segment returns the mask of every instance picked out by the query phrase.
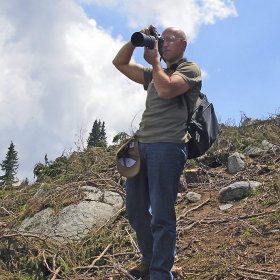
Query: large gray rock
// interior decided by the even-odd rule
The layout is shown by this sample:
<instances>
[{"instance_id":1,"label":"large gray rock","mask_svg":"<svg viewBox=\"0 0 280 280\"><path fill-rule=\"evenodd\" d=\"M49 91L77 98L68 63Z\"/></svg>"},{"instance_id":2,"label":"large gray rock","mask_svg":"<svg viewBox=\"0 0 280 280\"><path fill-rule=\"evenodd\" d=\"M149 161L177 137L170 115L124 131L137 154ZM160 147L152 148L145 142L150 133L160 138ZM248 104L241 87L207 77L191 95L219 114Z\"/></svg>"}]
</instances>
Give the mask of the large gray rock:
<instances>
[{"instance_id":1,"label":"large gray rock","mask_svg":"<svg viewBox=\"0 0 280 280\"><path fill-rule=\"evenodd\" d=\"M263 140L261 144L258 146L249 147L245 149L245 153L249 155L247 156L253 157L262 156L272 151L272 152L275 151L279 150L279 147L271 143L266 140Z\"/></svg>"},{"instance_id":2,"label":"large gray rock","mask_svg":"<svg viewBox=\"0 0 280 280\"><path fill-rule=\"evenodd\" d=\"M228 186L223 188L219 191L218 200L221 202L233 201L237 201L242 199L246 197L250 194L250 191L256 191L258 187L262 185L262 183L255 181L239 181L241 182L236 182Z\"/></svg>"},{"instance_id":3,"label":"large gray rock","mask_svg":"<svg viewBox=\"0 0 280 280\"><path fill-rule=\"evenodd\" d=\"M33 217L27 218L23 221L18 230L45 234L52 237L58 241L78 240L85 236L90 230L98 229L101 226L118 211L123 207L123 199L118 193L110 191L101 191L95 187L87 186L88 187L83 187L86 195L84 199L77 204L70 205L62 209L58 215L54 215L54 210L51 208L47 208L35 214Z\"/></svg>"},{"instance_id":4,"label":"large gray rock","mask_svg":"<svg viewBox=\"0 0 280 280\"><path fill-rule=\"evenodd\" d=\"M238 171L243 170L246 168L246 165L244 161L243 162L244 156L240 154L237 151L230 156L228 158L228 172L231 174L237 173Z\"/></svg>"}]
</instances>

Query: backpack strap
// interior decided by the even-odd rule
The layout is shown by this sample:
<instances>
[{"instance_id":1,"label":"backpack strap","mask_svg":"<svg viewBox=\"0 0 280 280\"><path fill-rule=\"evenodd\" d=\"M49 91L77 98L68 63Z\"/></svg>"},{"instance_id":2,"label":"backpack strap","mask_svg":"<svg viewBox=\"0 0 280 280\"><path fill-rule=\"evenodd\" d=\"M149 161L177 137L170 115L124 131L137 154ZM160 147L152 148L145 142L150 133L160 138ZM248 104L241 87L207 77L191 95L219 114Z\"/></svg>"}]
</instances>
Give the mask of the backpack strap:
<instances>
[{"instance_id":1,"label":"backpack strap","mask_svg":"<svg viewBox=\"0 0 280 280\"><path fill-rule=\"evenodd\" d=\"M177 68L180 64L188 61L186 57L184 57L180 59L177 63L173 64L168 68L165 70L174 70L174 72L175 72ZM183 107L184 105L183 100L183 96L181 95L178 96L178 101L179 107Z\"/></svg>"},{"instance_id":2,"label":"backpack strap","mask_svg":"<svg viewBox=\"0 0 280 280\"><path fill-rule=\"evenodd\" d=\"M191 117L194 111L196 111L199 106L206 97L206 95L202 93L200 93L199 97L201 100L196 108L194 108L191 112L190 107L190 105L189 104L187 92L185 92L177 97L178 101L179 108L184 106L183 98L184 98L186 106L187 106L188 114L187 123L188 125L191 120ZM176 63L171 65L167 70L173 70L175 71L180 64L188 61L186 57L184 57L181 59Z\"/></svg>"},{"instance_id":3,"label":"backpack strap","mask_svg":"<svg viewBox=\"0 0 280 280\"><path fill-rule=\"evenodd\" d=\"M206 95L202 93L199 94L199 97L200 101L198 105L191 111L190 112L190 107L188 99L187 92L185 92L185 93L180 96L183 96L185 101L185 102L187 106L188 112L187 124L188 126L191 121L191 118L193 114L198 108L203 101L206 97Z\"/></svg>"}]
</instances>

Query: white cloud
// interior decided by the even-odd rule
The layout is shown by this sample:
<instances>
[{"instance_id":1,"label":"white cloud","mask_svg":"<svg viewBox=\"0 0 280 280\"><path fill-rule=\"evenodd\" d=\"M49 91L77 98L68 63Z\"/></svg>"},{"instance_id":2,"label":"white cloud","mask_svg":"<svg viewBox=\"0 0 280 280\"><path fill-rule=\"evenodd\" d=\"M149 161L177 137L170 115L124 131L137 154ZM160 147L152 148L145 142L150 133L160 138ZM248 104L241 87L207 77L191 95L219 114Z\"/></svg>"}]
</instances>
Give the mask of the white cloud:
<instances>
[{"instance_id":1,"label":"white cloud","mask_svg":"<svg viewBox=\"0 0 280 280\"><path fill-rule=\"evenodd\" d=\"M131 119L144 105L144 97L140 86L130 82L113 67L112 60L122 44L121 38L114 39L104 30L98 28L94 20L89 20L81 8L69 0L28 1L22 2L11 0L2 7L0 14L1 29L0 34L0 54L1 60L0 71L2 78L0 83L1 117L0 130L1 135L0 146L0 160L3 160L11 141L13 141L18 152L20 164L19 175L21 170L30 172L36 163L44 158L46 152L50 160L60 155L65 148L76 142L75 135L84 123L89 132L95 119L100 119L106 123L107 133L112 138L118 131L128 131Z\"/></svg>"},{"instance_id":2,"label":"white cloud","mask_svg":"<svg viewBox=\"0 0 280 280\"><path fill-rule=\"evenodd\" d=\"M102 6L108 7L119 10L119 12L127 18L129 27L140 29L151 24L151 23L161 27L175 26L180 28L185 31L189 41L191 41L195 39L202 24L214 24L217 20L232 16L237 16L237 14L233 1L229 0L172 0L174 1L166 0L142 0L135 1L127 0L79 0L79 2L90 4L91 3Z\"/></svg>"},{"instance_id":3,"label":"white cloud","mask_svg":"<svg viewBox=\"0 0 280 280\"><path fill-rule=\"evenodd\" d=\"M106 6L111 5L122 13L128 20L131 27L143 27L153 21L161 26L176 25L183 28L191 38L195 38L198 26L203 23L212 23L216 19L234 15L234 8L231 1L212 0L202 1L200 6L195 0L179 1L155 0L151 6L150 1L111 0L95 1L87 0L74 2L74 0L30 0L24 1L11 0L1 1L0 16L0 76L0 99L1 103L0 118L0 162L4 158L11 141L13 141L19 157L19 178L29 177L36 162L43 161L46 152L50 160L54 159L60 155L64 149L74 145L81 126L89 132L95 119L100 119L105 122L109 140L117 133L121 131L129 132L130 126L135 128L141 114L136 114L144 108L145 96L141 86L131 82L117 71L112 64L112 60L123 43L121 37L113 39L109 32L98 26L95 20L89 20L81 7L77 3L94 3Z\"/></svg>"}]
</instances>

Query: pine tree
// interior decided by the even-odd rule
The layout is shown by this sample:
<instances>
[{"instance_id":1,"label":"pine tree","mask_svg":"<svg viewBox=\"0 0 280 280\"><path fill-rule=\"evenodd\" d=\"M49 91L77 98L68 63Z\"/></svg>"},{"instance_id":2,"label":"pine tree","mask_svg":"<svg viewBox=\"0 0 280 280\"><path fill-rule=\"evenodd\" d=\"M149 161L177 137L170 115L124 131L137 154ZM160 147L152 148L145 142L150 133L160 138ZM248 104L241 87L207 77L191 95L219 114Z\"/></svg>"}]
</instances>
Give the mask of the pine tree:
<instances>
[{"instance_id":1,"label":"pine tree","mask_svg":"<svg viewBox=\"0 0 280 280\"><path fill-rule=\"evenodd\" d=\"M101 121L96 119L94 122L91 133L90 132L89 137L87 141L88 145L87 147L103 147L107 145L106 139L105 122L101 123Z\"/></svg>"},{"instance_id":2,"label":"pine tree","mask_svg":"<svg viewBox=\"0 0 280 280\"><path fill-rule=\"evenodd\" d=\"M2 176L0 176L0 181L1 185L11 185L16 182L17 182L17 178L16 177L18 166L19 166L18 161L18 154L12 141L8 149L5 160L3 160L1 164L0 163L1 169L6 173Z\"/></svg>"},{"instance_id":3,"label":"pine tree","mask_svg":"<svg viewBox=\"0 0 280 280\"><path fill-rule=\"evenodd\" d=\"M105 126L105 122L103 121L101 128L100 134L100 138L99 143L103 145L101 146L107 146L107 142L106 139L107 139Z\"/></svg>"}]
</instances>

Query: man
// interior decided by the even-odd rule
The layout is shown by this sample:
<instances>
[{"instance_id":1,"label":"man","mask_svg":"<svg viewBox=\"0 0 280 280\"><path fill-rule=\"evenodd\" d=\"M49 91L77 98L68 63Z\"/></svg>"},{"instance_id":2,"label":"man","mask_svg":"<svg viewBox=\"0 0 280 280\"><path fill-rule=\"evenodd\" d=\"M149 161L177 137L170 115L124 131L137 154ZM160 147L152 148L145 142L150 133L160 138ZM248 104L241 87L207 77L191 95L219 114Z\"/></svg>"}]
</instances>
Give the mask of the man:
<instances>
[{"instance_id":1,"label":"man","mask_svg":"<svg viewBox=\"0 0 280 280\"><path fill-rule=\"evenodd\" d=\"M174 279L171 270L174 263L176 240L176 215L174 206L176 199L181 175L188 156L186 129L186 122L188 111L181 94L186 93L194 104L200 93L202 81L199 67L194 63L183 58L187 44L185 32L173 26L165 29L161 36L163 40L162 55L167 65L167 69L163 69L159 58L158 41L155 41L153 49L144 48L144 58L152 67L147 68L131 61L135 47L130 41L123 46L114 59L113 63L117 69L134 82L142 84L147 91L146 107L142 117L139 129L134 136L139 142L138 146L141 160L141 165L139 173L126 181L126 208L130 224L136 232L139 249L142 255L141 264L128 272L137 278L157 280L167 280ZM150 30L155 30L155 26L151 25L140 32L150 36ZM174 66L178 63L178 67Z\"/></svg>"}]
</instances>

